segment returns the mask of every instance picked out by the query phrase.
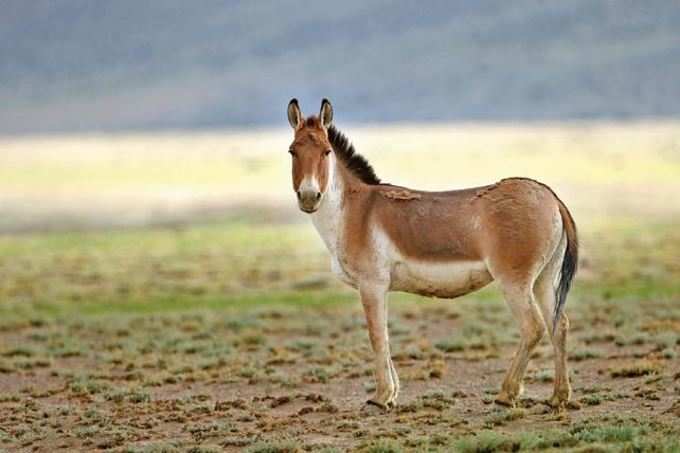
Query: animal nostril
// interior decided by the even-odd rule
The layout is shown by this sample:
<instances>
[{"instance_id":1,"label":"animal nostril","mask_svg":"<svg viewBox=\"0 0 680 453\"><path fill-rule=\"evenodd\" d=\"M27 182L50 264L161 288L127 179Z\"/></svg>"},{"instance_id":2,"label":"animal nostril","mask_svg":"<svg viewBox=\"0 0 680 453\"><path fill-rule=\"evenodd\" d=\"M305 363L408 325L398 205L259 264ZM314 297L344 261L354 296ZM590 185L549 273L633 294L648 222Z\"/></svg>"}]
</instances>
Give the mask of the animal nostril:
<instances>
[{"instance_id":1,"label":"animal nostril","mask_svg":"<svg viewBox=\"0 0 680 453\"><path fill-rule=\"evenodd\" d=\"M301 191L297 190L299 191L296 191L296 193L298 200L302 200L300 199L302 198Z\"/></svg>"},{"instance_id":2,"label":"animal nostril","mask_svg":"<svg viewBox=\"0 0 680 453\"><path fill-rule=\"evenodd\" d=\"M316 200L318 201L321 197L321 193L319 192L317 192L316 195Z\"/></svg>"}]
</instances>

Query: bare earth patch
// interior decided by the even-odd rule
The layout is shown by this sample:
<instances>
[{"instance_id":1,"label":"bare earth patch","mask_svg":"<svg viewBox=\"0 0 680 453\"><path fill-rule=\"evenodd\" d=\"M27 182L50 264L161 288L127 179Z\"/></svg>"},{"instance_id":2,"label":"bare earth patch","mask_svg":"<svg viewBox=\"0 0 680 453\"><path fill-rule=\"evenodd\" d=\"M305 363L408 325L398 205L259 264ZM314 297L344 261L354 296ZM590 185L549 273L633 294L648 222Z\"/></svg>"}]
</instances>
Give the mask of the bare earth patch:
<instances>
[{"instance_id":1,"label":"bare earth patch","mask_svg":"<svg viewBox=\"0 0 680 453\"><path fill-rule=\"evenodd\" d=\"M406 449L425 447L442 448L491 429L495 434L558 430L573 437L570 442L582 443L575 430L625 423L650 434L677 433L680 422L676 408L680 393L680 363L663 357L655 346L646 342L633 348L619 347L614 339L597 341L597 357L572 361L574 398L583 408L556 414L542 403L551 393L552 352L546 340L533 359L526 383L527 392L516 410L497 407L492 402L514 348L515 329L509 317L475 322L477 335L453 350L444 347L455 332L464 331L470 318L459 313L468 306L444 301L396 302L391 321L396 364L401 374L403 391L399 406L388 414L363 408L372 384L370 353L362 316L357 306L252 308L235 311L195 311L171 314L92 316L77 320L34 319L24 324L3 325L0 382L0 441L4 447L37 450L149 449L165 447L183 450L199 446L238 452L244 448L284 448L287 440L295 449L314 450L324 447L371 449L381 441ZM571 348L577 350L591 333L578 323Z\"/></svg>"}]
</instances>

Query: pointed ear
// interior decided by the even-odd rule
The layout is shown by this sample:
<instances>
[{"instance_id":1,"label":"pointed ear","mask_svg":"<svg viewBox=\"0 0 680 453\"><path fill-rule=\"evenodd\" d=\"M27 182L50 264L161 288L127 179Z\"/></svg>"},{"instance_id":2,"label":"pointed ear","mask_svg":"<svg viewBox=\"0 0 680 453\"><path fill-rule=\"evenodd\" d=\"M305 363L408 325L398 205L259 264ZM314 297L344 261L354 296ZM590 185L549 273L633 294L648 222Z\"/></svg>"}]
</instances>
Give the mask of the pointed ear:
<instances>
[{"instance_id":1,"label":"pointed ear","mask_svg":"<svg viewBox=\"0 0 680 453\"><path fill-rule=\"evenodd\" d=\"M333 116L333 109L331 104L328 99L324 98L322 101L320 111L319 117L324 127L327 128L332 124Z\"/></svg>"},{"instance_id":2,"label":"pointed ear","mask_svg":"<svg viewBox=\"0 0 680 453\"><path fill-rule=\"evenodd\" d=\"M301 125L303 121L303 116L298 104L297 98L294 98L289 102L287 112L288 120L290 124L293 129L297 129Z\"/></svg>"}]
</instances>

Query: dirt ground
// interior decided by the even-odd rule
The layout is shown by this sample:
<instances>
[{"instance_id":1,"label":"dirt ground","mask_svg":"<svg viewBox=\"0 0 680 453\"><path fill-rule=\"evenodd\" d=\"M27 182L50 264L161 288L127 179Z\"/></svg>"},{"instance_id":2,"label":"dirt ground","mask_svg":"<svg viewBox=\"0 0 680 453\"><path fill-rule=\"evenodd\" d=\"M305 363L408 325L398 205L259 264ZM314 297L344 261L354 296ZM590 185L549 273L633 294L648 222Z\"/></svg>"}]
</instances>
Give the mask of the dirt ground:
<instances>
[{"instance_id":1,"label":"dirt ground","mask_svg":"<svg viewBox=\"0 0 680 453\"><path fill-rule=\"evenodd\" d=\"M390 296L390 328L392 352L403 386L397 409L385 413L363 406L373 390L372 361L363 315L355 293L341 287L327 271L322 246L309 247L312 232L297 225L260 225L235 223L185 229L54 233L0 237L0 270L3 276L0 310L0 448L9 451L82 451L105 450L138 452L213 451L285 452L298 451L460 451L467 452L535 450L624 451L677 451L680 447L680 279L680 236L673 224L647 225L624 223L582 233L584 253L579 274L566 306L572 324L569 351L574 400L582 408L555 414L542 402L551 395L552 348L545 338L530 363L524 396L516 408L497 407L493 401L518 341L518 329L494 285L454 301L428 299L396 293Z\"/></svg>"},{"instance_id":2,"label":"dirt ground","mask_svg":"<svg viewBox=\"0 0 680 453\"><path fill-rule=\"evenodd\" d=\"M372 390L372 363L362 316L357 306L345 303L329 307L262 307L231 312L224 311L95 317L84 320L45 321L37 318L2 328L3 364L0 375L0 424L4 449L34 451L117 449L121 451L219 451L298 451L335 447L340 451L351 448L384 451L454 447L476 451L480 445L464 443L488 431L501 440L497 448L515 450L528 441L502 437L505 433L530 432L544 448L573 447L595 441L616 441L617 432L584 436L603 427L666 439L680 432L680 362L663 345L635 338L629 345L601 322L574 323L571 362L574 398L583 407L556 414L541 402L552 392L552 349L545 340L532 359L523 399L516 409L501 408L492 402L513 351L515 326L499 304L479 302L424 301L395 303L391 320L393 351L403 385L398 408L386 413L362 406ZM478 321L466 327L460 310L472 310ZM649 329L679 329L679 322L650 324ZM452 341L451 334L457 331L465 334Z\"/></svg>"}]
</instances>

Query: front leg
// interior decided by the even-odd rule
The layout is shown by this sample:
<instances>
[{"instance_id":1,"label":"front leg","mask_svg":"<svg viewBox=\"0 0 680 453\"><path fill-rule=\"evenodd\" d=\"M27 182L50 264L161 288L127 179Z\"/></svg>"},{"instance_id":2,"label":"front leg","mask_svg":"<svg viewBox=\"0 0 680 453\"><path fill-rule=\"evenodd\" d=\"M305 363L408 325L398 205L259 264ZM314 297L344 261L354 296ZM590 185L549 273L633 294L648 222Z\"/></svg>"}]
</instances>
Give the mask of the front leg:
<instances>
[{"instance_id":1,"label":"front leg","mask_svg":"<svg viewBox=\"0 0 680 453\"><path fill-rule=\"evenodd\" d=\"M387 315L386 298L387 286L380 284L360 284L359 289L360 295L366 318L370 341L375 355L376 394L368 403L373 404L385 409L394 406L398 390L398 379L390 355L387 321Z\"/></svg>"}]
</instances>

